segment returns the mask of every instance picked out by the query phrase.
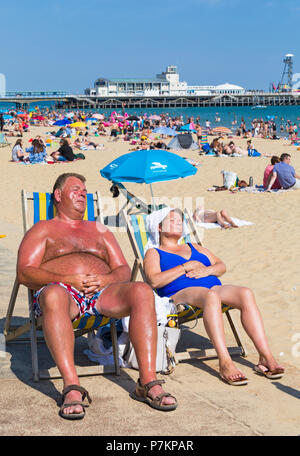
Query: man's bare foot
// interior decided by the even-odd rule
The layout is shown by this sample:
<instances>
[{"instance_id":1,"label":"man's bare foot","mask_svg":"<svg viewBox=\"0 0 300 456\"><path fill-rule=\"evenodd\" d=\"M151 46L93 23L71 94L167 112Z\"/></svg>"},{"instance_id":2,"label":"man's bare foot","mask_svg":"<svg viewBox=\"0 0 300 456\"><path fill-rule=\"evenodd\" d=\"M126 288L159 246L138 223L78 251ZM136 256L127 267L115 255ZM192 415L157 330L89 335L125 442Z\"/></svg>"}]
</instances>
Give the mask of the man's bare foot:
<instances>
[{"instance_id":1,"label":"man's bare foot","mask_svg":"<svg viewBox=\"0 0 300 456\"><path fill-rule=\"evenodd\" d=\"M66 395L63 402L67 404L74 401L78 401L81 402L82 400L82 394L78 391L72 390L74 391L71 391L67 394ZM67 407L63 409L63 413L66 414L81 414L83 411L83 407L80 405L72 405L74 406Z\"/></svg>"},{"instance_id":2,"label":"man's bare foot","mask_svg":"<svg viewBox=\"0 0 300 456\"><path fill-rule=\"evenodd\" d=\"M165 392L161 386L159 385L158 385L151 387L148 393L149 396L153 399L161 394ZM174 397L170 396L168 397L163 397L162 401L162 405L172 405L176 403L176 401Z\"/></svg>"}]
</instances>

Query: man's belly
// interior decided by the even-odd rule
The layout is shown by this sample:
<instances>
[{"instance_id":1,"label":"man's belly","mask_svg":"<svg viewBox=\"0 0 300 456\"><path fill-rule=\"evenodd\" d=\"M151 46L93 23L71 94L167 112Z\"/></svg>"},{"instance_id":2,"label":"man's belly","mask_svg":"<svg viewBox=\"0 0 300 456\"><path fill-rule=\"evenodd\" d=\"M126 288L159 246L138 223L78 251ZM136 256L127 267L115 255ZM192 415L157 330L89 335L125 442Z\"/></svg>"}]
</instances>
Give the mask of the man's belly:
<instances>
[{"instance_id":1,"label":"man's belly","mask_svg":"<svg viewBox=\"0 0 300 456\"><path fill-rule=\"evenodd\" d=\"M55 272L59 274L63 274L67 275L74 274L104 274L112 272L109 267L105 261L98 257L92 254L86 253L70 253L47 261L41 264L41 268L51 272Z\"/></svg>"}]
</instances>

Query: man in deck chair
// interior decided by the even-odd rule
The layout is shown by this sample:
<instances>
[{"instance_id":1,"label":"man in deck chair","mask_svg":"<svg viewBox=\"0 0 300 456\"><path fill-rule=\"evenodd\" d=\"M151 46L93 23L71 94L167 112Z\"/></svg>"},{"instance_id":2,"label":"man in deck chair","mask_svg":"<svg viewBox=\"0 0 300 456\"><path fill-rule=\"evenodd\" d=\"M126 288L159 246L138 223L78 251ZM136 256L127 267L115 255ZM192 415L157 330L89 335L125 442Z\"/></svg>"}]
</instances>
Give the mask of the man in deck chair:
<instances>
[{"instance_id":1,"label":"man in deck chair","mask_svg":"<svg viewBox=\"0 0 300 456\"><path fill-rule=\"evenodd\" d=\"M87 312L93 315L104 315L111 318L122 318L130 315L129 335L137 356L140 375L135 391L130 395L135 399L148 403L152 407L162 411L173 410L177 407L177 399L162 390L162 381L155 379L157 331L153 292L149 285L142 282L130 282L131 271L113 234L100 222L83 221L86 205L86 194L85 177L75 173L65 173L58 177L53 188L53 196L57 214L53 219L36 223L25 235L19 249L17 267L18 281L31 289L36 290L34 297L34 309L36 316L43 316L43 328L47 345L62 376L64 384L63 399L60 414L65 419L79 419L84 417L85 411L84 397L91 401L88 392L80 385L74 362L74 335L71 321Z\"/></svg>"}]
</instances>

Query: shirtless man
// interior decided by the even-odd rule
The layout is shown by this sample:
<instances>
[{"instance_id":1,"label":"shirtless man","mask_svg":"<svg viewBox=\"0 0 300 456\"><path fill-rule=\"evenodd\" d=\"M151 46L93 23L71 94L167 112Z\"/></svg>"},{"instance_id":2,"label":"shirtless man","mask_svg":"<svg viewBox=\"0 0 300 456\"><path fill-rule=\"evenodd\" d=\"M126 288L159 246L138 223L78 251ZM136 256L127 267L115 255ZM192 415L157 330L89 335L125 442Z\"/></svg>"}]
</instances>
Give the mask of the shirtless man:
<instances>
[{"instance_id":1,"label":"shirtless man","mask_svg":"<svg viewBox=\"0 0 300 456\"><path fill-rule=\"evenodd\" d=\"M135 392L130 396L135 399L146 402L151 406L160 410L174 410L177 405L176 399L162 390L161 381L157 381L155 372L157 331L153 292L149 285L142 282L130 282L130 269L114 236L106 227L98 222L83 221L86 204L86 189L84 177L73 172L60 175L54 185L53 192L57 215L51 220L38 222L25 235L19 249L17 267L18 281L35 291L34 309L36 315L42 315L44 333L47 345L62 376L64 385L63 400L60 415L67 419L82 419L85 413L82 401L87 392L75 388L80 385L74 362L74 333L71 321L88 311L92 315L100 314L113 318L122 318L130 315L129 335L137 356L139 366L140 376Z\"/></svg>"}]
</instances>

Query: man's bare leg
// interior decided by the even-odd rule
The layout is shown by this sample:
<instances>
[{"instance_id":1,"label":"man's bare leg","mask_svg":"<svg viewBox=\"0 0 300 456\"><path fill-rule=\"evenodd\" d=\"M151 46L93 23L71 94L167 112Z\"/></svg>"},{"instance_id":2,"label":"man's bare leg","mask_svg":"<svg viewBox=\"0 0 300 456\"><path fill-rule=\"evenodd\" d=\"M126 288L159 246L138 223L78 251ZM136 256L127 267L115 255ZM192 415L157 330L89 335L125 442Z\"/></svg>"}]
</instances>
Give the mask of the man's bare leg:
<instances>
[{"instance_id":1,"label":"man's bare leg","mask_svg":"<svg viewBox=\"0 0 300 456\"><path fill-rule=\"evenodd\" d=\"M39 302L43 313L43 329L46 342L52 356L63 378L64 388L72 384L80 385L78 377L76 372L74 360L74 332L71 320L77 316L79 311L77 305L65 289L58 285L52 285L44 289L40 296ZM65 402L81 401L82 397L81 393L77 391L70 391L65 397ZM73 413L82 413L82 406L72 406L64 410L64 414Z\"/></svg>"},{"instance_id":2,"label":"man's bare leg","mask_svg":"<svg viewBox=\"0 0 300 456\"><path fill-rule=\"evenodd\" d=\"M142 282L129 282L131 283L112 284L103 292L99 298L96 306L98 311L102 314L112 318L121 318L130 315L129 333L130 339L134 348L139 366L140 380L142 385L146 384L156 379L157 326L153 291L150 286ZM149 390L150 396L155 397L163 392L162 386L156 385ZM162 403L164 405L176 403L173 397L164 397Z\"/></svg>"}]
</instances>

